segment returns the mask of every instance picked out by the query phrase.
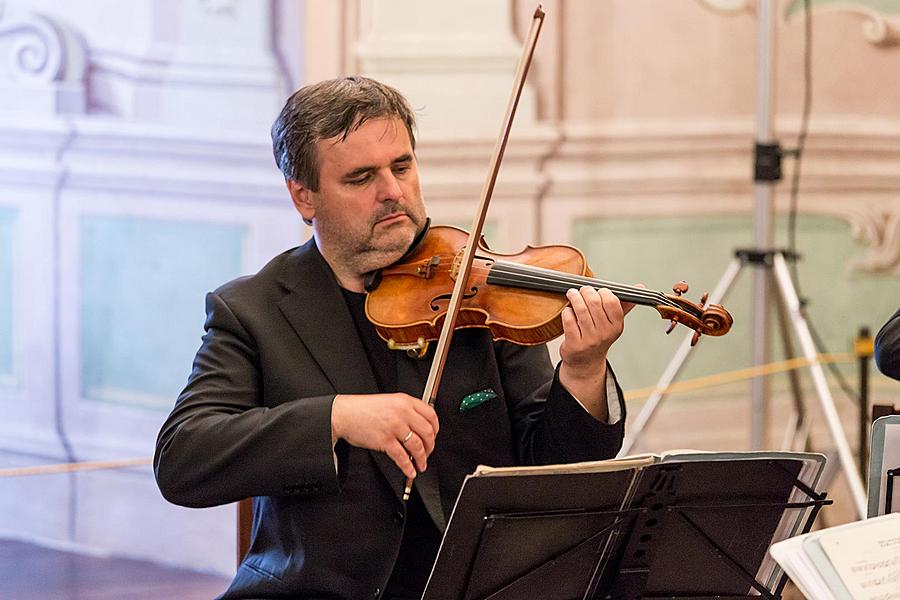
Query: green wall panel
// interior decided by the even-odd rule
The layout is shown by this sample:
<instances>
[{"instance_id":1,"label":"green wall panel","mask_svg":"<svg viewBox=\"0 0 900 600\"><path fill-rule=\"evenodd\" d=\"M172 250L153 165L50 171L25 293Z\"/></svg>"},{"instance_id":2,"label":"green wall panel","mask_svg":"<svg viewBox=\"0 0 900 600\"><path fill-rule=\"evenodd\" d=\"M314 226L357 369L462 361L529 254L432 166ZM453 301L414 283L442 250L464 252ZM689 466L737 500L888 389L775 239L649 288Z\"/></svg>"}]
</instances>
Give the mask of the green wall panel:
<instances>
[{"instance_id":1,"label":"green wall panel","mask_svg":"<svg viewBox=\"0 0 900 600\"><path fill-rule=\"evenodd\" d=\"M205 293L240 274L245 227L238 225L198 223L115 216L83 216L80 220L80 303L82 396L91 400L118 402L169 409L185 382L202 333Z\"/></svg>"}]
</instances>

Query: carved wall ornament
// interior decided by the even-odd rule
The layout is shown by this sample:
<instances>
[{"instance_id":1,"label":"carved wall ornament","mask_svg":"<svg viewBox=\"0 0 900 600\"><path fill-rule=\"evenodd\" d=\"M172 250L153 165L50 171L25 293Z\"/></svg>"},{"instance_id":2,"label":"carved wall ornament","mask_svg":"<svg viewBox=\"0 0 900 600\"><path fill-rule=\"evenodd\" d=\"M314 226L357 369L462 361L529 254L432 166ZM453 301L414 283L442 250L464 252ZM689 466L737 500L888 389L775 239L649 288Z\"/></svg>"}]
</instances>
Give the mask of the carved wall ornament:
<instances>
[{"instance_id":1,"label":"carved wall ornament","mask_svg":"<svg viewBox=\"0 0 900 600\"><path fill-rule=\"evenodd\" d=\"M0 19L0 43L6 38L8 47L6 60L10 78L16 81L26 81L47 83L61 79L65 48L62 34L51 20L41 15L30 15L17 18Z\"/></svg>"},{"instance_id":2,"label":"carved wall ornament","mask_svg":"<svg viewBox=\"0 0 900 600\"><path fill-rule=\"evenodd\" d=\"M862 30L865 39L874 45L883 46L893 46L900 43L900 0L811 0L812 9L818 12L831 12L848 13L863 19ZM785 12L785 21L795 17L802 19L804 8L804 0L791 0Z\"/></svg>"},{"instance_id":3,"label":"carved wall ornament","mask_svg":"<svg viewBox=\"0 0 900 600\"><path fill-rule=\"evenodd\" d=\"M749 0L698 0L702 5L717 12L729 14L733 14L745 12L752 12L751 1Z\"/></svg>"},{"instance_id":4,"label":"carved wall ornament","mask_svg":"<svg viewBox=\"0 0 900 600\"><path fill-rule=\"evenodd\" d=\"M900 206L893 209L884 209L861 212L856 212L850 216L849 222L854 239L860 240L868 246L866 253L862 256L850 262L851 269L872 273L900 275Z\"/></svg>"}]
</instances>

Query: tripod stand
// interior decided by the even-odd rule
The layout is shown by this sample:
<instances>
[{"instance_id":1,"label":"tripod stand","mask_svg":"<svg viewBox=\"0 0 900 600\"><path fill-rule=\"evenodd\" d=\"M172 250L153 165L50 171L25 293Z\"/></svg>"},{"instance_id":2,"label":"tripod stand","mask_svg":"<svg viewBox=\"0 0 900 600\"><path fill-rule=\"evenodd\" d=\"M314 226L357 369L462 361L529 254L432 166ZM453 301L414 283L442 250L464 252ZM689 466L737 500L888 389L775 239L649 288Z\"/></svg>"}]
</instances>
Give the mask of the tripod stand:
<instances>
[{"instance_id":1,"label":"tripod stand","mask_svg":"<svg viewBox=\"0 0 900 600\"><path fill-rule=\"evenodd\" d=\"M860 474L853 459L820 363L811 334L787 268L785 251L773 249L773 224L774 208L772 195L774 183L781 179L781 148L774 138L771 107L773 103L774 21L774 0L759 0L757 4L757 64L756 75L757 91L753 221L754 225L754 249L738 250L709 298L709 303L720 303L744 265L750 264L755 267L752 284L752 359L755 366L766 364L769 359L769 301L773 296L769 286L775 285L781 305L789 314L779 311L782 321L782 336L790 355L788 322L792 325L809 367L821 408L844 471L858 517L864 519L866 512L866 497ZM629 429L620 454L628 453L664 397L666 390L681 370L688 356L693 334L689 334L679 347L657 384L656 388ZM752 380L751 395L751 447L756 451L763 446L767 400L763 378L757 377ZM793 380L798 421L802 420L803 403L799 400L799 385Z\"/></svg>"},{"instance_id":2,"label":"tripod stand","mask_svg":"<svg viewBox=\"0 0 900 600\"><path fill-rule=\"evenodd\" d=\"M786 259L794 259L782 250L760 250L739 249L709 298L709 303L720 303L731 288L744 266L752 265L775 285L782 305L789 314L779 311L783 326L791 325L802 349L802 353L808 362L815 389L842 467L846 476L857 513L860 518L865 516L866 498L861 478L857 469L825 378L821 363L817 359L817 351L788 270ZM678 375L690 354L692 331L684 339L656 385L655 389L630 427L620 454L628 454L666 395L666 390ZM795 389L796 410L802 414L803 407ZM798 417L798 424L806 420ZM783 330L782 335L786 336L788 332ZM789 340L785 340L789 347Z\"/></svg>"}]
</instances>

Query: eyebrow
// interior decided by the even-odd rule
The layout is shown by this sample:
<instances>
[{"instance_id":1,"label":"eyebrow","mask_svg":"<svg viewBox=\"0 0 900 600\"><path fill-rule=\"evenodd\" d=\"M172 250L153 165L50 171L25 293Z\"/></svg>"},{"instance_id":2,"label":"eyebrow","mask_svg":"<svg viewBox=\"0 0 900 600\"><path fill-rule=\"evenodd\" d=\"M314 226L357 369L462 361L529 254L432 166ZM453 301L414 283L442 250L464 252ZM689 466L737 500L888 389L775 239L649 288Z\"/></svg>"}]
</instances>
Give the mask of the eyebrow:
<instances>
[{"instance_id":1,"label":"eyebrow","mask_svg":"<svg viewBox=\"0 0 900 600\"><path fill-rule=\"evenodd\" d=\"M346 180L351 180L370 172L375 171L377 167L370 165L365 165L352 170L344 174L343 179ZM406 153L394 159L391 164L393 166L411 162L413 158L411 153Z\"/></svg>"}]
</instances>

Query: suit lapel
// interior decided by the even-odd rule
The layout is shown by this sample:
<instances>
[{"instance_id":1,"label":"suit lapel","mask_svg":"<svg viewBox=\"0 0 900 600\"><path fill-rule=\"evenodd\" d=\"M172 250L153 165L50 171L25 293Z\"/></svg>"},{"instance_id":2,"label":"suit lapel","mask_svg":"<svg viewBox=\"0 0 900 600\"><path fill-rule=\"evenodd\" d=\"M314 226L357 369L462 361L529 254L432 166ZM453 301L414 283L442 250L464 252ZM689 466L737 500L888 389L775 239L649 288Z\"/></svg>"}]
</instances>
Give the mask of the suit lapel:
<instances>
[{"instance_id":1,"label":"suit lapel","mask_svg":"<svg viewBox=\"0 0 900 600\"><path fill-rule=\"evenodd\" d=\"M331 271L312 240L294 252L292 259L286 262L280 281L290 292L278 303L278 307L301 339L336 392L348 394L371 393L378 387L346 303Z\"/></svg>"},{"instance_id":2,"label":"suit lapel","mask_svg":"<svg viewBox=\"0 0 900 600\"><path fill-rule=\"evenodd\" d=\"M285 265L280 281L289 292L277 305L315 360L336 393L349 394L375 393L378 387L348 307L331 271L312 239L295 251ZM370 451L371 455L397 496L401 499L405 480L401 471L388 456L380 452Z\"/></svg>"}]
</instances>

